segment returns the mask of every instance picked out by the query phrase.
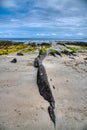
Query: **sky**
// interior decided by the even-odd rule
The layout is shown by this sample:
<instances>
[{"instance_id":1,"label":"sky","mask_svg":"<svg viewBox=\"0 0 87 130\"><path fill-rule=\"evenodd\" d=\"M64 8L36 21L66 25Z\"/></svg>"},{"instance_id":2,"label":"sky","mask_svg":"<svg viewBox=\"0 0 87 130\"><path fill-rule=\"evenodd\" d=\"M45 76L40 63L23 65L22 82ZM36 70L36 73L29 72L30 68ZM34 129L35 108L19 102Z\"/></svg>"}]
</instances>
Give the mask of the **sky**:
<instances>
[{"instance_id":1,"label":"sky","mask_svg":"<svg viewBox=\"0 0 87 130\"><path fill-rule=\"evenodd\" d=\"M79 39L87 38L87 0L0 0L0 38L57 38L74 39L78 38Z\"/></svg>"}]
</instances>

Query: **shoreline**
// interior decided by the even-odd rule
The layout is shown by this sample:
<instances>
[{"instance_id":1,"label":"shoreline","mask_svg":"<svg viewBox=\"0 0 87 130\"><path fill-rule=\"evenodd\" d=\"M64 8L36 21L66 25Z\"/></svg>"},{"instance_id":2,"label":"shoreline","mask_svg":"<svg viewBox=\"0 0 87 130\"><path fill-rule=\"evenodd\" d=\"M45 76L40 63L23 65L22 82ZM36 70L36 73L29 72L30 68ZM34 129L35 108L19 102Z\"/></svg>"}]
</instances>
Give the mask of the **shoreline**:
<instances>
[{"instance_id":1,"label":"shoreline","mask_svg":"<svg viewBox=\"0 0 87 130\"><path fill-rule=\"evenodd\" d=\"M87 52L87 42L68 42L70 41L66 42L61 42L63 41L59 42L55 41L57 42L29 42L27 43L23 42L19 42L7 41L9 40L5 41L1 40L0 43L0 55L4 55L5 54L7 55L14 52L21 53L21 55L22 55L29 52L35 52L41 50L45 52L47 51L47 52L52 54L54 55L57 54L61 54L59 55L63 54L67 54L67 55L71 53L82 52ZM54 54L52 53L56 53Z\"/></svg>"},{"instance_id":2,"label":"shoreline","mask_svg":"<svg viewBox=\"0 0 87 130\"><path fill-rule=\"evenodd\" d=\"M85 39L65 39L51 38L0 38L0 42L1 40L5 41L9 40L15 42L87 42L87 40Z\"/></svg>"}]
</instances>

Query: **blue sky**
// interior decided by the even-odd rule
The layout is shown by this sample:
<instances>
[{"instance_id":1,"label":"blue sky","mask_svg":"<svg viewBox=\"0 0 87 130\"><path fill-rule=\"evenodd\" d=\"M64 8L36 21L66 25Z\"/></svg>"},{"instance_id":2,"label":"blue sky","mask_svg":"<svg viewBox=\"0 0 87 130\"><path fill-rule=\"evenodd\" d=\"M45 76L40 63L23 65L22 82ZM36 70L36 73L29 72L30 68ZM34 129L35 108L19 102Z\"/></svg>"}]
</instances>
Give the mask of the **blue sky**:
<instances>
[{"instance_id":1,"label":"blue sky","mask_svg":"<svg viewBox=\"0 0 87 130\"><path fill-rule=\"evenodd\" d=\"M67 39L76 38L82 39L80 38L87 38L87 0L21 0L0 0L0 38L18 38L16 37L23 38L36 38L38 37L45 38L43 37L47 38L51 37L52 38L63 38Z\"/></svg>"}]
</instances>

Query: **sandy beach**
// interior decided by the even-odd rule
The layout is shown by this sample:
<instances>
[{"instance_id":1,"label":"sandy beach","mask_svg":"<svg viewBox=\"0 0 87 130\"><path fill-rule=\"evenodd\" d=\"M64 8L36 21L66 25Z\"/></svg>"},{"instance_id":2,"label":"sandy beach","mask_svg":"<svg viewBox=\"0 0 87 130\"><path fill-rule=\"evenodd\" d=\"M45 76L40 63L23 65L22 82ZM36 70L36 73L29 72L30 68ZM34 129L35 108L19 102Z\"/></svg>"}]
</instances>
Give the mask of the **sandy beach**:
<instances>
[{"instance_id":1,"label":"sandy beach","mask_svg":"<svg viewBox=\"0 0 87 130\"><path fill-rule=\"evenodd\" d=\"M36 82L37 74L37 68L34 68L33 64L34 60L37 55L37 53L28 53L23 56L18 56L14 53L15 54L4 55L0 56L0 130L54 130L54 126L52 122L49 117L47 109L49 104L46 100L44 100L42 96L40 96ZM73 58L68 56L63 55L61 58L60 56L54 57L52 56L48 56L44 59L43 64L45 66L48 77L48 78L50 85L55 100L56 126L56 130L87 130L87 60L83 59L87 57L87 53L78 53L78 55ZM17 63L13 63L9 62L14 58L17 58Z\"/></svg>"}]
</instances>

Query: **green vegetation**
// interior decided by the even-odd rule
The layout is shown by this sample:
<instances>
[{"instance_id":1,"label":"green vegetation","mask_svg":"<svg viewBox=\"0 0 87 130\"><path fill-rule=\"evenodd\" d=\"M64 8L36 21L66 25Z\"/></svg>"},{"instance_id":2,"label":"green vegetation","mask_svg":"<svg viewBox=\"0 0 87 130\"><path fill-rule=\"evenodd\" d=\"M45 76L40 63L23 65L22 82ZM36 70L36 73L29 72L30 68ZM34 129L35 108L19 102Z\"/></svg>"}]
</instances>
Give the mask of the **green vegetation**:
<instances>
[{"instance_id":1,"label":"green vegetation","mask_svg":"<svg viewBox=\"0 0 87 130\"><path fill-rule=\"evenodd\" d=\"M67 52L67 49L64 49L60 51L62 52L60 53L67 54L68 50Z\"/></svg>"},{"instance_id":2,"label":"green vegetation","mask_svg":"<svg viewBox=\"0 0 87 130\"><path fill-rule=\"evenodd\" d=\"M65 45L65 47L71 51L76 52L81 52L79 53L83 52L87 52L87 46L85 45Z\"/></svg>"},{"instance_id":3,"label":"green vegetation","mask_svg":"<svg viewBox=\"0 0 87 130\"><path fill-rule=\"evenodd\" d=\"M36 49L37 48L30 45L27 45L29 46L21 51L23 53L34 52Z\"/></svg>"},{"instance_id":4,"label":"green vegetation","mask_svg":"<svg viewBox=\"0 0 87 130\"><path fill-rule=\"evenodd\" d=\"M50 52L57 53L55 52L59 52L58 51L54 49L50 49Z\"/></svg>"},{"instance_id":5,"label":"green vegetation","mask_svg":"<svg viewBox=\"0 0 87 130\"><path fill-rule=\"evenodd\" d=\"M82 46L87 46L87 42L83 42L77 41L78 42L74 41L60 41L55 44L60 45L64 45L62 46L69 45Z\"/></svg>"},{"instance_id":6,"label":"green vegetation","mask_svg":"<svg viewBox=\"0 0 87 130\"><path fill-rule=\"evenodd\" d=\"M36 42L30 42L28 45L32 47L36 47Z\"/></svg>"},{"instance_id":7,"label":"green vegetation","mask_svg":"<svg viewBox=\"0 0 87 130\"><path fill-rule=\"evenodd\" d=\"M25 44L21 42L17 42L5 41L0 41L0 55L7 54L11 54L9 53L15 52L27 47L27 44Z\"/></svg>"},{"instance_id":8,"label":"green vegetation","mask_svg":"<svg viewBox=\"0 0 87 130\"><path fill-rule=\"evenodd\" d=\"M32 43L29 43L27 48L24 49L20 52L24 53L33 52L36 50L40 51L41 50L44 52L46 52L47 49L51 47L52 46L48 43L44 43L38 44L40 43L36 44L35 42L30 42Z\"/></svg>"},{"instance_id":9,"label":"green vegetation","mask_svg":"<svg viewBox=\"0 0 87 130\"><path fill-rule=\"evenodd\" d=\"M60 50L51 49L49 50L49 54L50 54L54 56L59 55L60 57L61 55L62 57L61 52Z\"/></svg>"},{"instance_id":10,"label":"green vegetation","mask_svg":"<svg viewBox=\"0 0 87 130\"><path fill-rule=\"evenodd\" d=\"M87 46L79 46L83 49L87 49Z\"/></svg>"},{"instance_id":11,"label":"green vegetation","mask_svg":"<svg viewBox=\"0 0 87 130\"><path fill-rule=\"evenodd\" d=\"M76 52L78 51L78 48L67 45L64 46L71 51Z\"/></svg>"},{"instance_id":12,"label":"green vegetation","mask_svg":"<svg viewBox=\"0 0 87 130\"><path fill-rule=\"evenodd\" d=\"M46 52L48 48L49 50L50 46L48 45L45 46L44 44L44 46L40 46L39 45L38 50L43 50L41 51Z\"/></svg>"},{"instance_id":13,"label":"green vegetation","mask_svg":"<svg viewBox=\"0 0 87 130\"><path fill-rule=\"evenodd\" d=\"M32 42L28 44L22 43L24 42L19 42L5 41L1 40L3 41L0 41L0 55L8 54L19 51L22 53L34 52L36 50L41 50L45 52L47 49L51 47L52 46L48 43L44 43L38 44L40 43L36 44L36 42Z\"/></svg>"},{"instance_id":14,"label":"green vegetation","mask_svg":"<svg viewBox=\"0 0 87 130\"><path fill-rule=\"evenodd\" d=\"M61 53L65 54L69 52L74 52L72 53L77 52L87 52L87 46L85 42L85 45L82 45L82 42L80 46L78 42L78 46L77 43L73 43L75 44L74 46L72 42L72 44L68 42L67 43L69 44L63 43L62 45L64 46L61 48L58 49L60 50L56 50L51 48L51 44L49 43L42 42L42 43L31 42L27 44L23 43L24 42L19 42L5 41L0 41L0 55L13 53L14 52L18 52L18 51L22 53L35 52L37 50L39 51L40 50L44 52L47 52L45 51L49 50L49 52L53 54L53 53L57 55L61 55ZM57 45L59 44L58 42Z\"/></svg>"}]
</instances>

